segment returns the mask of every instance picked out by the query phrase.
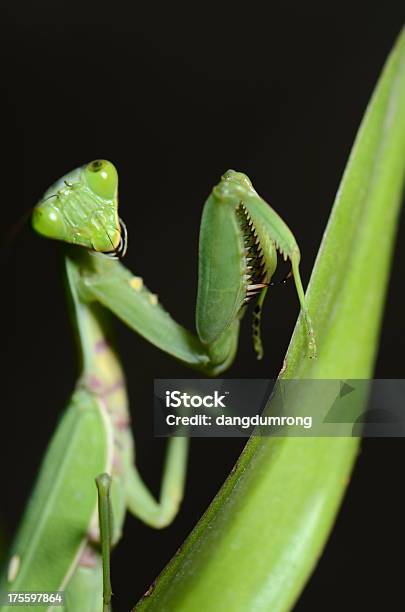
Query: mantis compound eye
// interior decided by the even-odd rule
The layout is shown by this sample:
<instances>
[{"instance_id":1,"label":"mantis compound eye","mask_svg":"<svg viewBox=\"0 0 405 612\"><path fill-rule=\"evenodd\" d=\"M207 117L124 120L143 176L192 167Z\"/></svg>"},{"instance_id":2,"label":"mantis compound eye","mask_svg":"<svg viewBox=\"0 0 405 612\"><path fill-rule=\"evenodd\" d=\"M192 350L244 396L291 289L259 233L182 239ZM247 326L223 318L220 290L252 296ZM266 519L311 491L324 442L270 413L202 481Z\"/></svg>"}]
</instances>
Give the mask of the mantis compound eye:
<instances>
[{"instance_id":1,"label":"mantis compound eye","mask_svg":"<svg viewBox=\"0 0 405 612\"><path fill-rule=\"evenodd\" d=\"M63 216L59 210L51 204L45 201L43 203L34 208L32 219L32 225L35 231L46 237L61 240L65 240L67 232L67 230Z\"/></svg>"},{"instance_id":2,"label":"mantis compound eye","mask_svg":"<svg viewBox=\"0 0 405 612\"><path fill-rule=\"evenodd\" d=\"M89 163L84 170L84 176L88 186L93 192L95 194L101 198L108 200L112 200L116 196L118 187L118 174L114 165L110 162L106 160L96 160Z\"/></svg>"}]
</instances>

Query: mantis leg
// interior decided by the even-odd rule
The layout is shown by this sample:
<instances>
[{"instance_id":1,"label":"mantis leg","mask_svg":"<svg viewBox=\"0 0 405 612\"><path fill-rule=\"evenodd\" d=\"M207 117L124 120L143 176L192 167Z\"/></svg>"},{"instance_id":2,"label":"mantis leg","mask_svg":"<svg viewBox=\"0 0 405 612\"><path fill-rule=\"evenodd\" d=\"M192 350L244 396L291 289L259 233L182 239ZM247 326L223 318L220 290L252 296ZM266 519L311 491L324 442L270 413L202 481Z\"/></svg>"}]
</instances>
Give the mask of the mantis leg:
<instances>
[{"instance_id":1,"label":"mantis leg","mask_svg":"<svg viewBox=\"0 0 405 612\"><path fill-rule=\"evenodd\" d=\"M126 480L126 499L128 509L136 516L149 525L155 528L161 528L167 526L173 519L177 513L183 495L189 439L181 437L169 439L162 480L161 490L159 502L155 500L142 480L138 472L133 464L129 467ZM111 597L112 593L110 575L110 550L113 537L112 516L112 507L110 497L112 479L106 472L96 477L96 484L98 492L98 500L100 535L102 554L103 591L103 612L111 612Z\"/></svg>"},{"instance_id":2,"label":"mantis leg","mask_svg":"<svg viewBox=\"0 0 405 612\"><path fill-rule=\"evenodd\" d=\"M172 319L166 310L159 304L157 296L148 290L140 277L135 276L119 262L99 254L82 252L71 254L81 256L78 262L81 272L79 290L83 299L88 302L96 301L120 319L134 331L160 349L191 367L204 371L209 367L209 357L206 350L196 336Z\"/></svg>"},{"instance_id":3,"label":"mantis leg","mask_svg":"<svg viewBox=\"0 0 405 612\"><path fill-rule=\"evenodd\" d=\"M135 276L118 261L99 254L82 252L78 263L81 271L78 288L82 299L86 302L96 301L120 319L133 330L155 346L189 366L211 376L216 376L230 366L236 354L238 340L239 324L238 317L215 342L206 347L200 339L175 321L161 305L156 295L149 291L140 277Z\"/></svg>"},{"instance_id":4,"label":"mantis leg","mask_svg":"<svg viewBox=\"0 0 405 612\"><path fill-rule=\"evenodd\" d=\"M185 481L189 439L184 437L174 437L169 440L165 460L160 491L159 502L155 499L146 486L133 463L127 468L126 483L126 500L128 510L134 515L150 526L158 529L169 525L177 514L183 495Z\"/></svg>"},{"instance_id":5,"label":"mantis leg","mask_svg":"<svg viewBox=\"0 0 405 612\"><path fill-rule=\"evenodd\" d=\"M317 354L316 344L312 322L310 318L306 304L304 291L300 275L299 268L300 255L298 250L297 252L293 252L290 258L291 259L292 271L297 293L307 329L309 338L308 343L309 356L312 358L316 358Z\"/></svg>"},{"instance_id":6,"label":"mantis leg","mask_svg":"<svg viewBox=\"0 0 405 612\"><path fill-rule=\"evenodd\" d=\"M110 552L112 537L112 511L110 499L111 478L107 473L103 473L96 478L96 484L98 492L99 525L100 529L100 539L102 548L103 570L103 612L109 612L111 609L111 598L112 592L110 576Z\"/></svg>"}]
</instances>

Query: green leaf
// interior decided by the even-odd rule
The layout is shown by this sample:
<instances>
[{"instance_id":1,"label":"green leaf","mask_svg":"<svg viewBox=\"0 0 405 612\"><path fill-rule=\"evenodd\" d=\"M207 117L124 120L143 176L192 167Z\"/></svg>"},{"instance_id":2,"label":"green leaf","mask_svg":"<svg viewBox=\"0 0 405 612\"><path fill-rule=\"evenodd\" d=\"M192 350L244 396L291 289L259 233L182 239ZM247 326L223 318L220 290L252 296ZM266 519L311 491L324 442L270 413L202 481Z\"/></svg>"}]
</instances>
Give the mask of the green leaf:
<instances>
[{"instance_id":1,"label":"green leaf","mask_svg":"<svg viewBox=\"0 0 405 612\"><path fill-rule=\"evenodd\" d=\"M321 552L331 528L358 450L358 438L262 438L256 437L249 441L236 467L182 548L165 569L150 592L137 606L136 610L189 612L202 610L242 612L262 610L276 612L290 610L299 595ZM338 379L368 378L372 376L403 184L405 160L405 33L401 34L385 66L360 128L339 189L313 272L307 297L318 343L318 359L311 361L306 356L305 328L300 317L287 354L285 378Z\"/></svg>"}]
</instances>

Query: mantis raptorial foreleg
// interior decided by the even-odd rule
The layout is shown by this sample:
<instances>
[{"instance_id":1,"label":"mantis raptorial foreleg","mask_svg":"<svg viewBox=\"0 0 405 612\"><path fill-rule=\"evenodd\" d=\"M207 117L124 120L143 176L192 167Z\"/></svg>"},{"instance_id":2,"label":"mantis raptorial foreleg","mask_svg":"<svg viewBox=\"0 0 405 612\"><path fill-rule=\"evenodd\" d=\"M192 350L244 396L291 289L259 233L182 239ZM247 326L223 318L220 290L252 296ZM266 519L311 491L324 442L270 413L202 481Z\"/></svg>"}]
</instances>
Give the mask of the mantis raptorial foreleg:
<instances>
[{"instance_id":1,"label":"mantis raptorial foreleg","mask_svg":"<svg viewBox=\"0 0 405 612\"><path fill-rule=\"evenodd\" d=\"M240 322L250 301L260 293L253 319L254 346L260 359L263 351L260 336L260 316L265 295L277 265L277 251L290 260L298 295L307 326L309 356L315 356L314 334L306 306L299 271L300 252L292 233L281 219L258 195L244 174L228 170L206 201L200 231L199 280L196 313L197 337L174 321L140 279L127 270L115 257L126 251L126 230L118 215L118 174L110 162L98 160L71 172L50 188L33 212L33 226L40 234L70 244L65 247L68 295L81 353L82 371L71 401L47 452L36 487L21 528L12 548L9 575L2 587L17 590L66 590L66 610L86 612L99 609L102 593L105 609L109 609L111 594L109 582L109 547L119 540L127 509L150 526L159 528L169 524L176 514L183 494L188 444L187 438L173 438L168 443L159 502L155 500L143 482L135 466L123 372L110 336L108 310L144 338L178 360L206 374L216 375L228 368L236 354ZM97 480L100 514L97 520L97 497L93 482L98 473L104 475ZM102 541L102 565L99 545Z\"/></svg>"},{"instance_id":2,"label":"mantis raptorial foreleg","mask_svg":"<svg viewBox=\"0 0 405 612\"><path fill-rule=\"evenodd\" d=\"M277 251L286 259L290 259L297 292L304 315L308 334L308 357L316 357L316 350L313 327L307 310L299 271L300 251L294 236L280 216L257 194L247 176L242 173L228 170L206 201L203 213L200 235L199 281L196 314L197 331L200 338L206 346L210 347L229 327L247 303L258 293L265 293L277 266ZM254 327L257 336L255 342L259 356L261 356L260 330Z\"/></svg>"}]
</instances>

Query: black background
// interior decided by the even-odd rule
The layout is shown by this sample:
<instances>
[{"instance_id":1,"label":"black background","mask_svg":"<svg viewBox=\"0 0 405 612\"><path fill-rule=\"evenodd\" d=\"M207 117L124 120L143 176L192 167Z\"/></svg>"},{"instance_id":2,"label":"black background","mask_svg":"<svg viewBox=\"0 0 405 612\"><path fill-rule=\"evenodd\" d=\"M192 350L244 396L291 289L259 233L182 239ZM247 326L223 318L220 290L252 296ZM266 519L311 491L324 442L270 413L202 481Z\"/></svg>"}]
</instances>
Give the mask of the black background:
<instances>
[{"instance_id":1,"label":"black background","mask_svg":"<svg viewBox=\"0 0 405 612\"><path fill-rule=\"evenodd\" d=\"M306 284L351 145L379 71L401 25L401 12L388 2L366 13L293 11L283 15L250 3L246 7L191 5L187 8L169 4L121 8L101 3L83 5L61 2L9 6L2 38L1 97L2 106L2 221L6 230L30 207L53 181L71 169L100 156L113 160L119 169L121 213L129 228L130 242L126 264L147 283L178 321L193 328L199 221L204 199L223 171L230 167L247 172L258 190L279 211L297 236L303 256L302 273ZM75 380L74 351L61 282L58 244L36 238L25 228L2 258L2 346L5 358L2 373L2 499L0 519L10 532L16 527L42 455ZM317 568L294 610L298 611L356 609L403 609L402 563L395 559L404 547L403 440L365 440L335 528ZM242 440L193 440L185 503L174 525L158 533L128 517L124 537L113 556L114 609L126 611L135 603L185 538L222 483L243 446ZM128 379L140 470L154 491L158 492L163 446L152 434L152 379L194 375L118 325L118 334ZM227 375L231 377L272 377L278 373L299 309L292 284L273 291L264 317L265 361L256 363L246 322L237 361ZM377 377L404 377L405 339L403 280L405 227L402 220L391 280L376 371Z\"/></svg>"}]
</instances>

